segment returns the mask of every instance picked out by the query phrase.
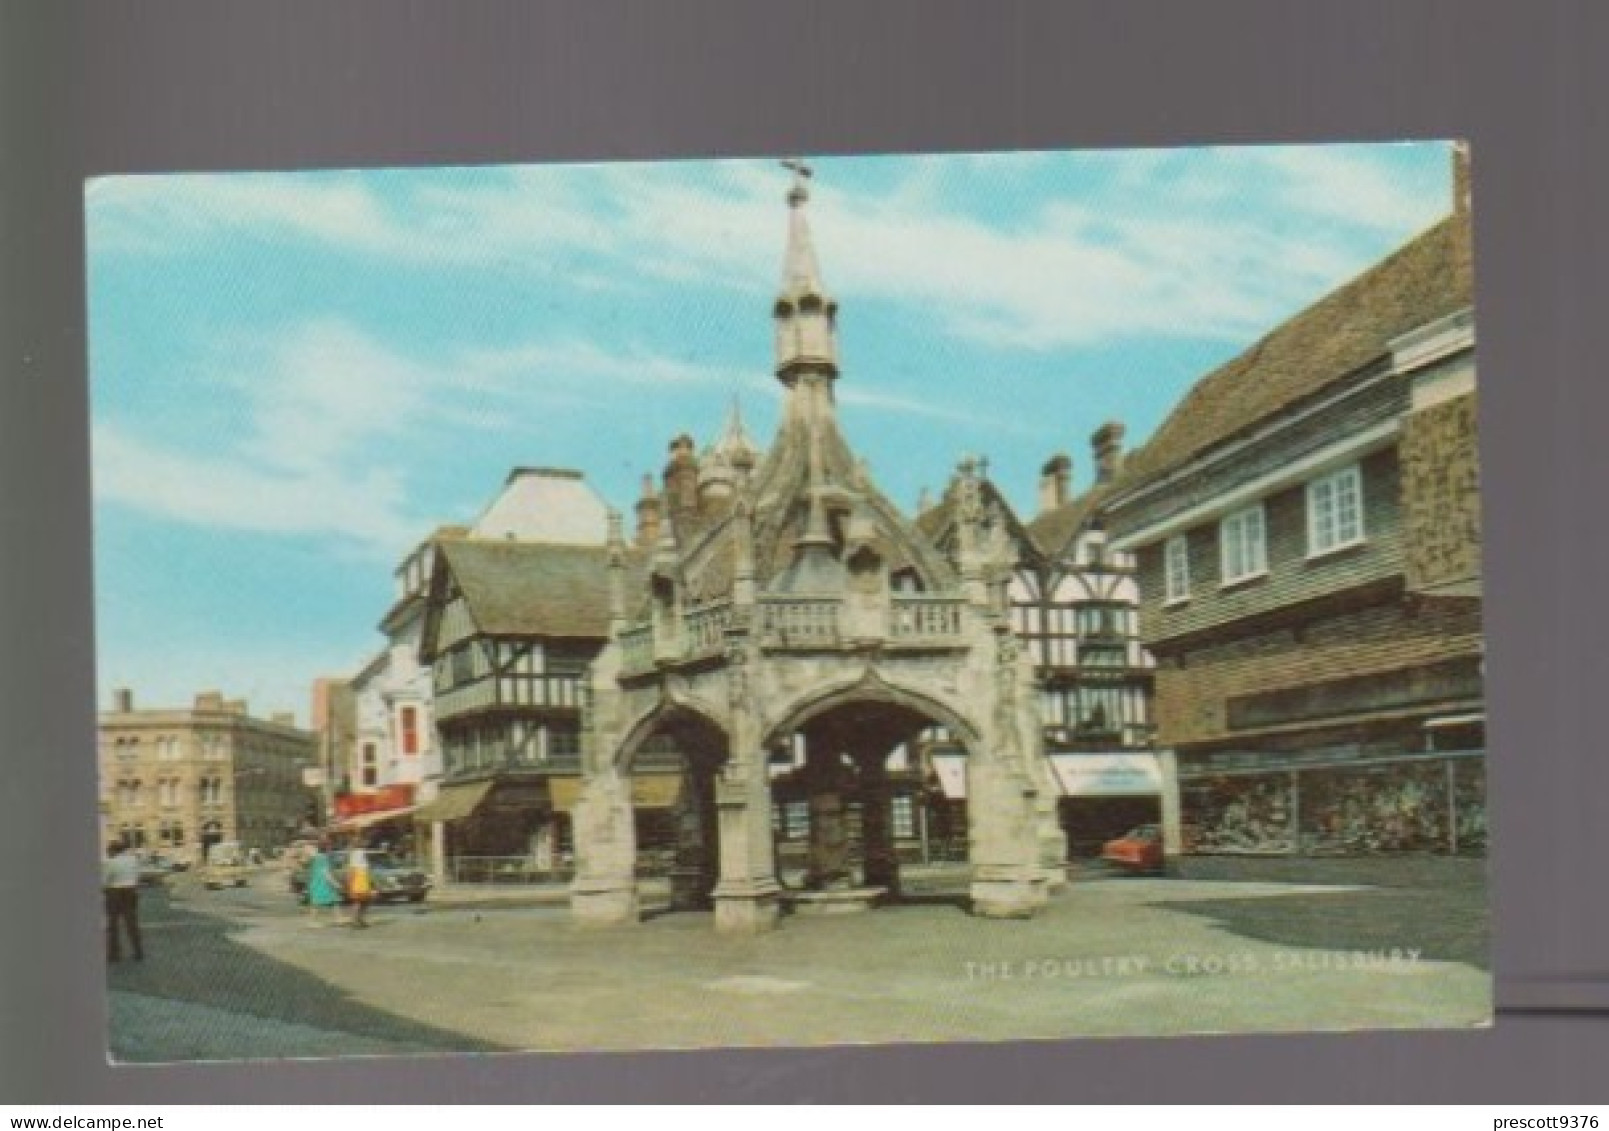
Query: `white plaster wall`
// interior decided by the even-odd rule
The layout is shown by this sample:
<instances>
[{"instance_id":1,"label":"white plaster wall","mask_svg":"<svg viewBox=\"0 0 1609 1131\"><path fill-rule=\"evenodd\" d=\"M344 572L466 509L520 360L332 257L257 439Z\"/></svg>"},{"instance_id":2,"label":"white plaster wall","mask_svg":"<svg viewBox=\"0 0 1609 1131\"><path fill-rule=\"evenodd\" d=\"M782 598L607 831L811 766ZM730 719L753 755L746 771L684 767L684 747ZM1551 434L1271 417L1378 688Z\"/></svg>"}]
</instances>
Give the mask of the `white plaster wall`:
<instances>
[{"instance_id":1,"label":"white plaster wall","mask_svg":"<svg viewBox=\"0 0 1609 1131\"><path fill-rule=\"evenodd\" d=\"M607 503L582 479L535 470L517 472L472 526L470 535L477 538L526 540L564 544L603 544L607 538Z\"/></svg>"}]
</instances>

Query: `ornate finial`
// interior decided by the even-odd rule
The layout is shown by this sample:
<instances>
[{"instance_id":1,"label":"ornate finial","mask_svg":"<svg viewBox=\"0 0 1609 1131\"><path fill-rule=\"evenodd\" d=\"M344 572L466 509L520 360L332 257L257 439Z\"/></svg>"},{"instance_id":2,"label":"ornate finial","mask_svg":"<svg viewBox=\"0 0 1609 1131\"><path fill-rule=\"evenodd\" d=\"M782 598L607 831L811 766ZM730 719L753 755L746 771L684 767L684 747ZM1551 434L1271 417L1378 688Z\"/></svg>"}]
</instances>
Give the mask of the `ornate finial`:
<instances>
[{"instance_id":1,"label":"ornate finial","mask_svg":"<svg viewBox=\"0 0 1609 1131\"><path fill-rule=\"evenodd\" d=\"M789 206L798 207L809 199L808 182L813 175L813 170L804 160L797 158L786 158L779 163L795 175L787 195Z\"/></svg>"}]
</instances>

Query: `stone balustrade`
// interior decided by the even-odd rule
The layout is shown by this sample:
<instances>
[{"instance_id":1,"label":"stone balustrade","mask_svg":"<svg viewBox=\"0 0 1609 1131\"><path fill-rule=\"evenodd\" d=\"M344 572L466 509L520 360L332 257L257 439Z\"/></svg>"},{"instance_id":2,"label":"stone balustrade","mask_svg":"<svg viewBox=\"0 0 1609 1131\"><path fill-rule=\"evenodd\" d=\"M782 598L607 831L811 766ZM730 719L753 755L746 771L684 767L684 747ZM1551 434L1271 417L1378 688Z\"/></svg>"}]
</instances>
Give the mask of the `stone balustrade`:
<instances>
[{"instance_id":1,"label":"stone balustrade","mask_svg":"<svg viewBox=\"0 0 1609 1131\"><path fill-rule=\"evenodd\" d=\"M961 636L965 602L961 597L903 594L892 597L889 631L890 639L897 642L914 642L936 640L954 640Z\"/></svg>"},{"instance_id":2,"label":"stone balustrade","mask_svg":"<svg viewBox=\"0 0 1609 1131\"><path fill-rule=\"evenodd\" d=\"M850 624L845 600L834 597L763 595L758 601L760 641L768 648L833 649L860 630ZM656 639L652 626L646 623L626 630L620 637L623 670L630 675L652 670L658 662L698 658L720 652L734 615L732 602L724 601L684 613L673 633ZM955 643L961 639L966 602L963 597L922 594L893 595L887 610L886 637L895 644ZM879 635L883 635L881 615L877 616Z\"/></svg>"},{"instance_id":3,"label":"stone balustrade","mask_svg":"<svg viewBox=\"0 0 1609 1131\"><path fill-rule=\"evenodd\" d=\"M694 609L684 616L684 636L687 657L703 656L720 650L724 647L726 630L732 621L732 605L729 600Z\"/></svg>"},{"instance_id":4,"label":"stone balustrade","mask_svg":"<svg viewBox=\"0 0 1609 1131\"><path fill-rule=\"evenodd\" d=\"M831 647L839 644L843 601L836 598L782 597L768 596L760 599L762 640L765 645L773 647Z\"/></svg>"},{"instance_id":5,"label":"stone balustrade","mask_svg":"<svg viewBox=\"0 0 1609 1131\"><path fill-rule=\"evenodd\" d=\"M651 669L654 665L653 632L650 623L623 630L619 638L622 651L622 666L626 672L637 672Z\"/></svg>"}]
</instances>

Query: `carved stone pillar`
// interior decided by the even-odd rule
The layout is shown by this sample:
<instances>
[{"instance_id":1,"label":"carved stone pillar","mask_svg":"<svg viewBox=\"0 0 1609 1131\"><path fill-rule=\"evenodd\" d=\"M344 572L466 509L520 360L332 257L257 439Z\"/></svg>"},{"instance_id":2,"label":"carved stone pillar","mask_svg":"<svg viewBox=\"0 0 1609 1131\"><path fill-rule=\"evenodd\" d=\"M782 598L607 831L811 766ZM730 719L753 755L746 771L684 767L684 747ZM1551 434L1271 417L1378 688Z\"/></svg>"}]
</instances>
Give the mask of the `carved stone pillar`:
<instances>
[{"instance_id":1,"label":"carved stone pillar","mask_svg":"<svg viewBox=\"0 0 1609 1131\"><path fill-rule=\"evenodd\" d=\"M635 872L635 830L629 778L612 771L590 777L577 802L573 817L577 872L571 887L571 913L578 924L606 926L638 922L639 910Z\"/></svg>"},{"instance_id":2,"label":"carved stone pillar","mask_svg":"<svg viewBox=\"0 0 1609 1131\"><path fill-rule=\"evenodd\" d=\"M862 844L865 886L886 888L890 897L898 897L900 883L899 868L893 831L892 810L892 793L884 759L880 756L864 760L861 764L861 798Z\"/></svg>"},{"instance_id":3,"label":"carved stone pillar","mask_svg":"<svg viewBox=\"0 0 1609 1131\"><path fill-rule=\"evenodd\" d=\"M1037 790L1022 772L985 753L967 758L969 851L972 868L971 898L973 914L994 918L1024 918L1033 916L1046 902L1046 880L1040 852Z\"/></svg>"},{"instance_id":4,"label":"carved stone pillar","mask_svg":"<svg viewBox=\"0 0 1609 1131\"><path fill-rule=\"evenodd\" d=\"M671 876L671 896L673 908L679 910L708 910L712 905L711 892L719 877L715 850L718 834L716 830L711 770L690 762L684 772L680 802L676 815L677 827L677 849Z\"/></svg>"},{"instance_id":5,"label":"carved stone pillar","mask_svg":"<svg viewBox=\"0 0 1609 1131\"><path fill-rule=\"evenodd\" d=\"M716 930L725 933L758 933L775 928L779 912L780 888L776 881L770 807L770 792L763 752L756 750L740 757L735 751L727 771L716 780L715 801L718 813L720 878L714 892Z\"/></svg>"},{"instance_id":6,"label":"carved stone pillar","mask_svg":"<svg viewBox=\"0 0 1609 1131\"><path fill-rule=\"evenodd\" d=\"M808 852L805 887L815 891L845 888L852 885L843 772L835 749L815 736L807 736L808 759L805 777L810 817Z\"/></svg>"},{"instance_id":7,"label":"carved stone pillar","mask_svg":"<svg viewBox=\"0 0 1609 1131\"><path fill-rule=\"evenodd\" d=\"M993 701L982 743L968 758L968 807L970 850L973 867L972 898L974 913L990 917L1028 917L1046 903L1047 888L1044 781L1050 773L1043 761L1041 732L1030 711L1031 668L1009 632L997 637L992 672Z\"/></svg>"}]
</instances>

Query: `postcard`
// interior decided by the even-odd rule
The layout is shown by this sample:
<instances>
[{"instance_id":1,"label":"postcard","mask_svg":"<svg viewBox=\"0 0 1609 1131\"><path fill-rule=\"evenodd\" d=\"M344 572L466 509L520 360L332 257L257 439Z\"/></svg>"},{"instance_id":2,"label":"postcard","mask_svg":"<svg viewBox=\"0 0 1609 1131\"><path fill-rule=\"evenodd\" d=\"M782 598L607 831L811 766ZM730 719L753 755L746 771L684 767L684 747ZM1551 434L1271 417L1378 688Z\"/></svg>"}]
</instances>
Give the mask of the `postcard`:
<instances>
[{"instance_id":1,"label":"postcard","mask_svg":"<svg viewBox=\"0 0 1609 1131\"><path fill-rule=\"evenodd\" d=\"M82 828L104 850L110 1057L117 1062L217 1061L433 1053L711 1048L1480 1027L1491 1023L1480 517L1469 147L1458 141L1151 150L762 158L660 163L116 176L87 185L101 798Z\"/></svg>"}]
</instances>

